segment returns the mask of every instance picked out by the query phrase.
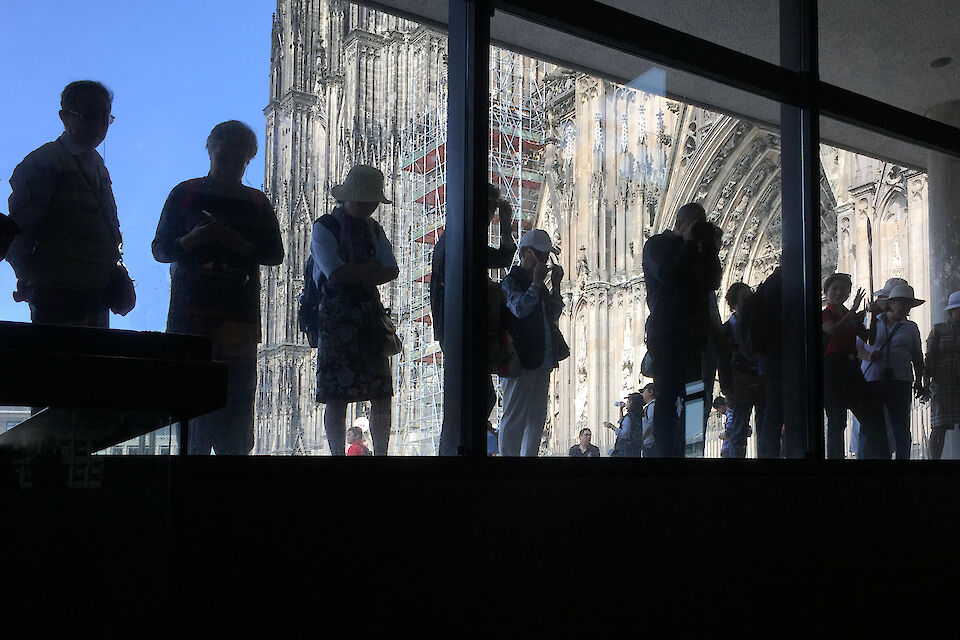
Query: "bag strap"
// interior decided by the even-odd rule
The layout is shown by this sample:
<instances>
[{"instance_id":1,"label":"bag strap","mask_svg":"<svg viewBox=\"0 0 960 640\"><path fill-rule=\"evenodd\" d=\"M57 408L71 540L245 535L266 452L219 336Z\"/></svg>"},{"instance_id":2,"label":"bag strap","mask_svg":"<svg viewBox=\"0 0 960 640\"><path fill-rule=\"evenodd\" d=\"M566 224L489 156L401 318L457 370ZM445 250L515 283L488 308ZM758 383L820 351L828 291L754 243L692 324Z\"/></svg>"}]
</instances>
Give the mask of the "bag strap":
<instances>
[{"instance_id":1,"label":"bag strap","mask_svg":"<svg viewBox=\"0 0 960 640\"><path fill-rule=\"evenodd\" d=\"M887 358L889 362L889 345L892 339L892 338L900 327L900 326L904 324L903 320L900 320L891 332L889 333L885 342L877 351L878 352L887 349ZM869 371L871 367L876 363L871 361L867 368L864 372Z\"/></svg>"}]
</instances>

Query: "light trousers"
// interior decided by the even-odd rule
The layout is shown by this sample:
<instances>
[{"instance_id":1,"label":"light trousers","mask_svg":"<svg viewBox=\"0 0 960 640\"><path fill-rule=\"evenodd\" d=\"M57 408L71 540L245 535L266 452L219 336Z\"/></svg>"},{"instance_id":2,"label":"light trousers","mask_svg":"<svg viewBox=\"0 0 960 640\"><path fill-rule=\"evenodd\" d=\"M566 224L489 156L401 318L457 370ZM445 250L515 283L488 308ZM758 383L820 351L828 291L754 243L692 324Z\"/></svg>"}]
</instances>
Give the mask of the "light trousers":
<instances>
[{"instance_id":1,"label":"light trousers","mask_svg":"<svg viewBox=\"0 0 960 640\"><path fill-rule=\"evenodd\" d=\"M503 398L503 414L499 424L500 456L525 456L534 457L538 455L546 419L549 381L552 369L524 370L519 377L501 379Z\"/></svg>"}]
</instances>

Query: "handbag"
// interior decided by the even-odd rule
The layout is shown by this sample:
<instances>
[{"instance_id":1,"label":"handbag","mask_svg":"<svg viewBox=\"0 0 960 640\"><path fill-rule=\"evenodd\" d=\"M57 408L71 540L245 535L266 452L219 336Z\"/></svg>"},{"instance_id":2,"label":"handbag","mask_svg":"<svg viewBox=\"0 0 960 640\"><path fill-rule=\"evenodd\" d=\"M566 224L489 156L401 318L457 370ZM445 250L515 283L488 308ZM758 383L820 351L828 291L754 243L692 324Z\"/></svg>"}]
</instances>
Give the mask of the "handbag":
<instances>
[{"instance_id":1,"label":"handbag","mask_svg":"<svg viewBox=\"0 0 960 640\"><path fill-rule=\"evenodd\" d=\"M652 355L648 348L642 359L640 365L640 373L645 377L654 378L654 360Z\"/></svg>"},{"instance_id":2,"label":"handbag","mask_svg":"<svg viewBox=\"0 0 960 640\"><path fill-rule=\"evenodd\" d=\"M494 338L495 342L488 350L488 367L490 372L505 378L518 377L522 372L522 367L518 353L514 345L512 337L505 329L499 336Z\"/></svg>"},{"instance_id":3,"label":"handbag","mask_svg":"<svg viewBox=\"0 0 960 640\"><path fill-rule=\"evenodd\" d=\"M383 354L388 357L399 354L402 350L402 342L397 332L396 326L391 318L388 309L384 313L381 317L380 327L383 331L384 336Z\"/></svg>"},{"instance_id":4,"label":"handbag","mask_svg":"<svg viewBox=\"0 0 960 640\"><path fill-rule=\"evenodd\" d=\"M111 312L125 317L136 305L136 296L134 282L130 276L127 269L123 263L119 262L115 267L106 291L106 303Z\"/></svg>"}]
</instances>

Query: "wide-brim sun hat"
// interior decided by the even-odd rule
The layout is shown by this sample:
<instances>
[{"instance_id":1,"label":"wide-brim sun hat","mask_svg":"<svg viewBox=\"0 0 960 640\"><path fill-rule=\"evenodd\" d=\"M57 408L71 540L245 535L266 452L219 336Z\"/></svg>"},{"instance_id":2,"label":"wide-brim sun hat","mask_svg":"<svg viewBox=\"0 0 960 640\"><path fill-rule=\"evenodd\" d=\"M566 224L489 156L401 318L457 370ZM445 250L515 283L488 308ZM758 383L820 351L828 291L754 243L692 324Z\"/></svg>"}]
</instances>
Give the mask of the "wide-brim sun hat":
<instances>
[{"instance_id":1,"label":"wide-brim sun hat","mask_svg":"<svg viewBox=\"0 0 960 640\"><path fill-rule=\"evenodd\" d=\"M387 204L392 204L391 200L387 199L384 193L384 177L381 171L370 165L355 165L349 172L343 183L332 187L330 192L338 202L377 202Z\"/></svg>"},{"instance_id":2,"label":"wide-brim sun hat","mask_svg":"<svg viewBox=\"0 0 960 640\"><path fill-rule=\"evenodd\" d=\"M960 308L960 291L957 291L950 294L947 305L944 310L947 311Z\"/></svg>"},{"instance_id":3,"label":"wide-brim sun hat","mask_svg":"<svg viewBox=\"0 0 960 640\"><path fill-rule=\"evenodd\" d=\"M914 294L914 290L912 286L904 284L899 284L892 287L889 292L887 300L890 301L897 299L902 300L910 307L915 307L924 304L926 300L917 299Z\"/></svg>"},{"instance_id":4,"label":"wide-brim sun hat","mask_svg":"<svg viewBox=\"0 0 960 640\"><path fill-rule=\"evenodd\" d=\"M559 255L559 250L554 247L548 233L541 229L534 229L524 234L521 239L519 244L519 248L529 247L544 253L551 252Z\"/></svg>"},{"instance_id":5,"label":"wide-brim sun hat","mask_svg":"<svg viewBox=\"0 0 960 640\"><path fill-rule=\"evenodd\" d=\"M899 285L909 285L908 281L902 278L896 277L890 277L885 283L883 288L879 294L879 296L890 298L889 294L891 290L895 287Z\"/></svg>"}]
</instances>

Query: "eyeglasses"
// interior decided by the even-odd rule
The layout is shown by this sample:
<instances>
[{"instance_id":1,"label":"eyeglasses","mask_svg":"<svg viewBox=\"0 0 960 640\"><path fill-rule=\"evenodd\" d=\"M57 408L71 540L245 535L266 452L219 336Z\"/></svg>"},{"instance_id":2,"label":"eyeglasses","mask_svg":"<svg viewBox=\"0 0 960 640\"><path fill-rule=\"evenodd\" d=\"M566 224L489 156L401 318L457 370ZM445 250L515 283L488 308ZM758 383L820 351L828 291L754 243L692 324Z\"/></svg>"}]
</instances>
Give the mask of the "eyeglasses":
<instances>
[{"instance_id":1,"label":"eyeglasses","mask_svg":"<svg viewBox=\"0 0 960 640\"><path fill-rule=\"evenodd\" d=\"M115 120L115 115L107 114L101 112L91 111L77 112L79 111L68 110L68 113L78 116L83 122L104 123L111 125Z\"/></svg>"}]
</instances>

